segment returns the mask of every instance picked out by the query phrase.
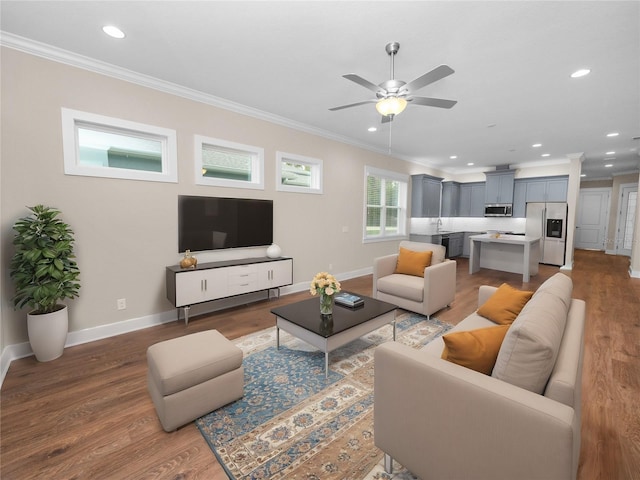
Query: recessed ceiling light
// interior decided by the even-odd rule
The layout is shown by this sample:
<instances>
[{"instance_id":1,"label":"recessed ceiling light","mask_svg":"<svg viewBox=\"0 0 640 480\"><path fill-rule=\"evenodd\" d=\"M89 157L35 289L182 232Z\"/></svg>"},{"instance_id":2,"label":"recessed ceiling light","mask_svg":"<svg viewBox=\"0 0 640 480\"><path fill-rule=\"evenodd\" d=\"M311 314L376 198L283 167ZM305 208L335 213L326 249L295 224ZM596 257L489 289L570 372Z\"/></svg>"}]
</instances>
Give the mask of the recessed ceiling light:
<instances>
[{"instance_id":1,"label":"recessed ceiling light","mask_svg":"<svg viewBox=\"0 0 640 480\"><path fill-rule=\"evenodd\" d=\"M571 74L572 79L573 78L577 78L585 76L589 74L590 73L590 69L580 69Z\"/></svg>"},{"instance_id":2,"label":"recessed ceiling light","mask_svg":"<svg viewBox=\"0 0 640 480\"><path fill-rule=\"evenodd\" d=\"M453 155L448 158L452 159L456 159L459 158L455 155Z\"/></svg>"},{"instance_id":3,"label":"recessed ceiling light","mask_svg":"<svg viewBox=\"0 0 640 480\"><path fill-rule=\"evenodd\" d=\"M373 132L377 131L377 128L375 127L369 127L368 130L369 132Z\"/></svg>"},{"instance_id":4,"label":"recessed ceiling light","mask_svg":"<svg viewBox=\"0 0 640 480\"><path fill-rule=\"evenodd\" d=\"M545 153L545 154L540 155L543 157L549 157L550 155L549 153Z\"/></svg>"},{"instance_id":5,"label":"recessed ceiling light","mask_svg":"<svg viewBox=\"0 0 640 480\"><path fill-rule=\"evenodd\" d=\"M613 164L605 164L604 166L607 168L613 167Z\"/></svg>"},{"instance_id":6,"label":"recessed ceiling light","mask_svg":"<svg viewBox=\"0 0 640 480\"><path fill-rule=\"evenodd\" d=\"M617 132L611 132L613 133L609 133L608 132L607 137L615 137L619 135L619 133Z\"/></svg>"},{"instance_id":7,"label":"recessed ceiling light","mask_svg":"<svg viewBox=\"0 0 640 480\"><path fill-rule=\"evenodd\" d=\"M493 123L492 124L488 124L487 127L488 128L492 128L496 126L498 124Z\"/></svg>"},{"instance_id":8,"label":"recessed ceiling light","mask_svg":"<svg viewBox=\"0 0 640 480\"><path fill-rule=\"evenodd\" d=\"M125 36L124 32L117 27L112 25L106 25L102 28L104 32L105 33L114 38L121 39L125 37Z\"/></svg>"},{"instance_id":9,"label":"recessed ceiling light","mask_svg":"<svg viewBox=\"0 0 640 480\"><path fill-rule=\"evenodd\" d=\"M607 154L605 155L614 155L615 153L615 151L610 151L605 153Z\"/></svg>"},{"instance_id":10,"label":"recessed ceiling light","mask_svg":"<svg viewBox=\"0 0 640 480\"><path fill-rule=\"evenodd\" d=\"M475 164L473 162L469 162L468 164L467 162L467 166L472 166Z\"/></svg>"},{"instance_id":11,"label":"recessed ceiling light","mask_svg":"<svg viewBox=\"0 0 640 480\"><path fill-rule=\"evenodd\" d=\"M579 176L582 177L586 177L586 174L583 173Z\"/></svg>"},{"instance_id":12,"label":"recessed ceiling light","mask_svg":"<svg viewBox=\"0 0 640 480\"><path fill-rule=\"evenodd\" d=\"M534 148L538 148L542 146L542 144L540 143L536 143L531 146Z\"/></svg>"}]
</instances>

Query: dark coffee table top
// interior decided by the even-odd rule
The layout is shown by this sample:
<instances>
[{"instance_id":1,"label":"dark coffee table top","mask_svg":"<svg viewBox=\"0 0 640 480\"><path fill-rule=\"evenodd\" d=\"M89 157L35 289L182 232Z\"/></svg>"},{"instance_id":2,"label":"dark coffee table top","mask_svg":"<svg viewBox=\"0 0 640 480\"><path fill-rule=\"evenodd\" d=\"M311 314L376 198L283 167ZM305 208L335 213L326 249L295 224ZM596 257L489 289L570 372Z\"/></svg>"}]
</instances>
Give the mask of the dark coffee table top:
<instances>
[{"instance_id":1,"label":"dark coffee table top","mask_svg":"<svg viewBox=\"0 0 640 480\"><path fill-rule=\"evenodd\" d=\"M319 295L308 299L272 309L273 314L318 335L326 338L390 312L398 308L396 305L374 299L357 293L364 301L364 305L355 308L347 307L338 304L334 304L332 315L320 315Z\"/></svg>"}]
</instances>

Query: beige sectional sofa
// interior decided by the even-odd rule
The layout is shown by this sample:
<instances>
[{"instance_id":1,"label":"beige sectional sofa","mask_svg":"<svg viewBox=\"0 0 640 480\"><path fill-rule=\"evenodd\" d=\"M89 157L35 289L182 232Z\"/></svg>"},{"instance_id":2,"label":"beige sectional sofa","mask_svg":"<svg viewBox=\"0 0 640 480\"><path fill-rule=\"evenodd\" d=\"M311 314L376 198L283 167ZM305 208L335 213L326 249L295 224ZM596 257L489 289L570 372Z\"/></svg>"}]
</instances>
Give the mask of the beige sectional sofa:
<instances>
[{"instance_id":1,"label":"beige sectional sofa","mask_svg":"<svg viewBox=\"0 0 640 480\"><path fill-rule=\"evenodd\" d=\"M502 342L492 375L486 375L442 359L443 341L440 337L419 351L395 342L384 343L375 351L375 402L374 407L375 443L385 454L385 466L389 471L393 458L421 479L575 479L579 462L581 383L585 313L585 302L572 298L572 282L568 276L558 273L541 285L516 318ZM450 331L473 330L496 324L474 312ZM479 290L478 306L482 304L496 291L496 287L482 286Z\"/></svg>"}]
</instances>

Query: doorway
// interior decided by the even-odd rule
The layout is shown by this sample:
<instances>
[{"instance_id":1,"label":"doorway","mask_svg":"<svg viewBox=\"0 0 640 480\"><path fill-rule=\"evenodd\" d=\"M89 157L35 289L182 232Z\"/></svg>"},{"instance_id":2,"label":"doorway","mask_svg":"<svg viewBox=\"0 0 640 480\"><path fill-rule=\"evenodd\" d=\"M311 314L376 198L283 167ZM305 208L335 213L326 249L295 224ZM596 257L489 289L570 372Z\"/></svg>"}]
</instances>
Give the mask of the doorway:
<instances>
[{"instance_id":1,"label":"doorway","mask_svg":"<svg viewBox=\"0 0 640 480\"><path fill-rule=\"evenodd\" d=\"M620 194L619 203L620 207L617 220L616 237L616 255L622 255L631 256L632 245L635 222L636 210L638 203L638 184L620 184Z\"/></svg>"},{"instance_id":2,"label":"doorway","mask_svg":"<svg viewBox=\"0 0 640 480\"><path fill-rule=\"evenodd\" d=\"M610 203L611 188L587 188L580 189L576 223L576 232L574 246L576 248L586 249L605 250L605 243Z\"/></svg>"}]
</instances>

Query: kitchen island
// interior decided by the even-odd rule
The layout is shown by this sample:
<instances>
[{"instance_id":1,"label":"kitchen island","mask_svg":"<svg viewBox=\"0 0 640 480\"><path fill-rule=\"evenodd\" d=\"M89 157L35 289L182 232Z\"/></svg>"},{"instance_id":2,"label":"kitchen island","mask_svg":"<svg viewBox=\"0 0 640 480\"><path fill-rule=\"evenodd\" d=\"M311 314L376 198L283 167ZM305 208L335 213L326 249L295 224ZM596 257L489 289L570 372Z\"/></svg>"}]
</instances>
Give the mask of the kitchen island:
<instances>
[{"instance_id":1,"label":"kitchen island","mask_svg":"<svg viewBox=\"0 0 640 480\"><path fill-rule=\"evenodd\" d=\"M476 273L481 268L485 268L513 273L519 273L523 275L523 282L529 282L530 276L538 274L538 265L540 257L540 237L499 234L480 234L469 236L470 246L469 274Z\"/></svg>"}]
</instances>

